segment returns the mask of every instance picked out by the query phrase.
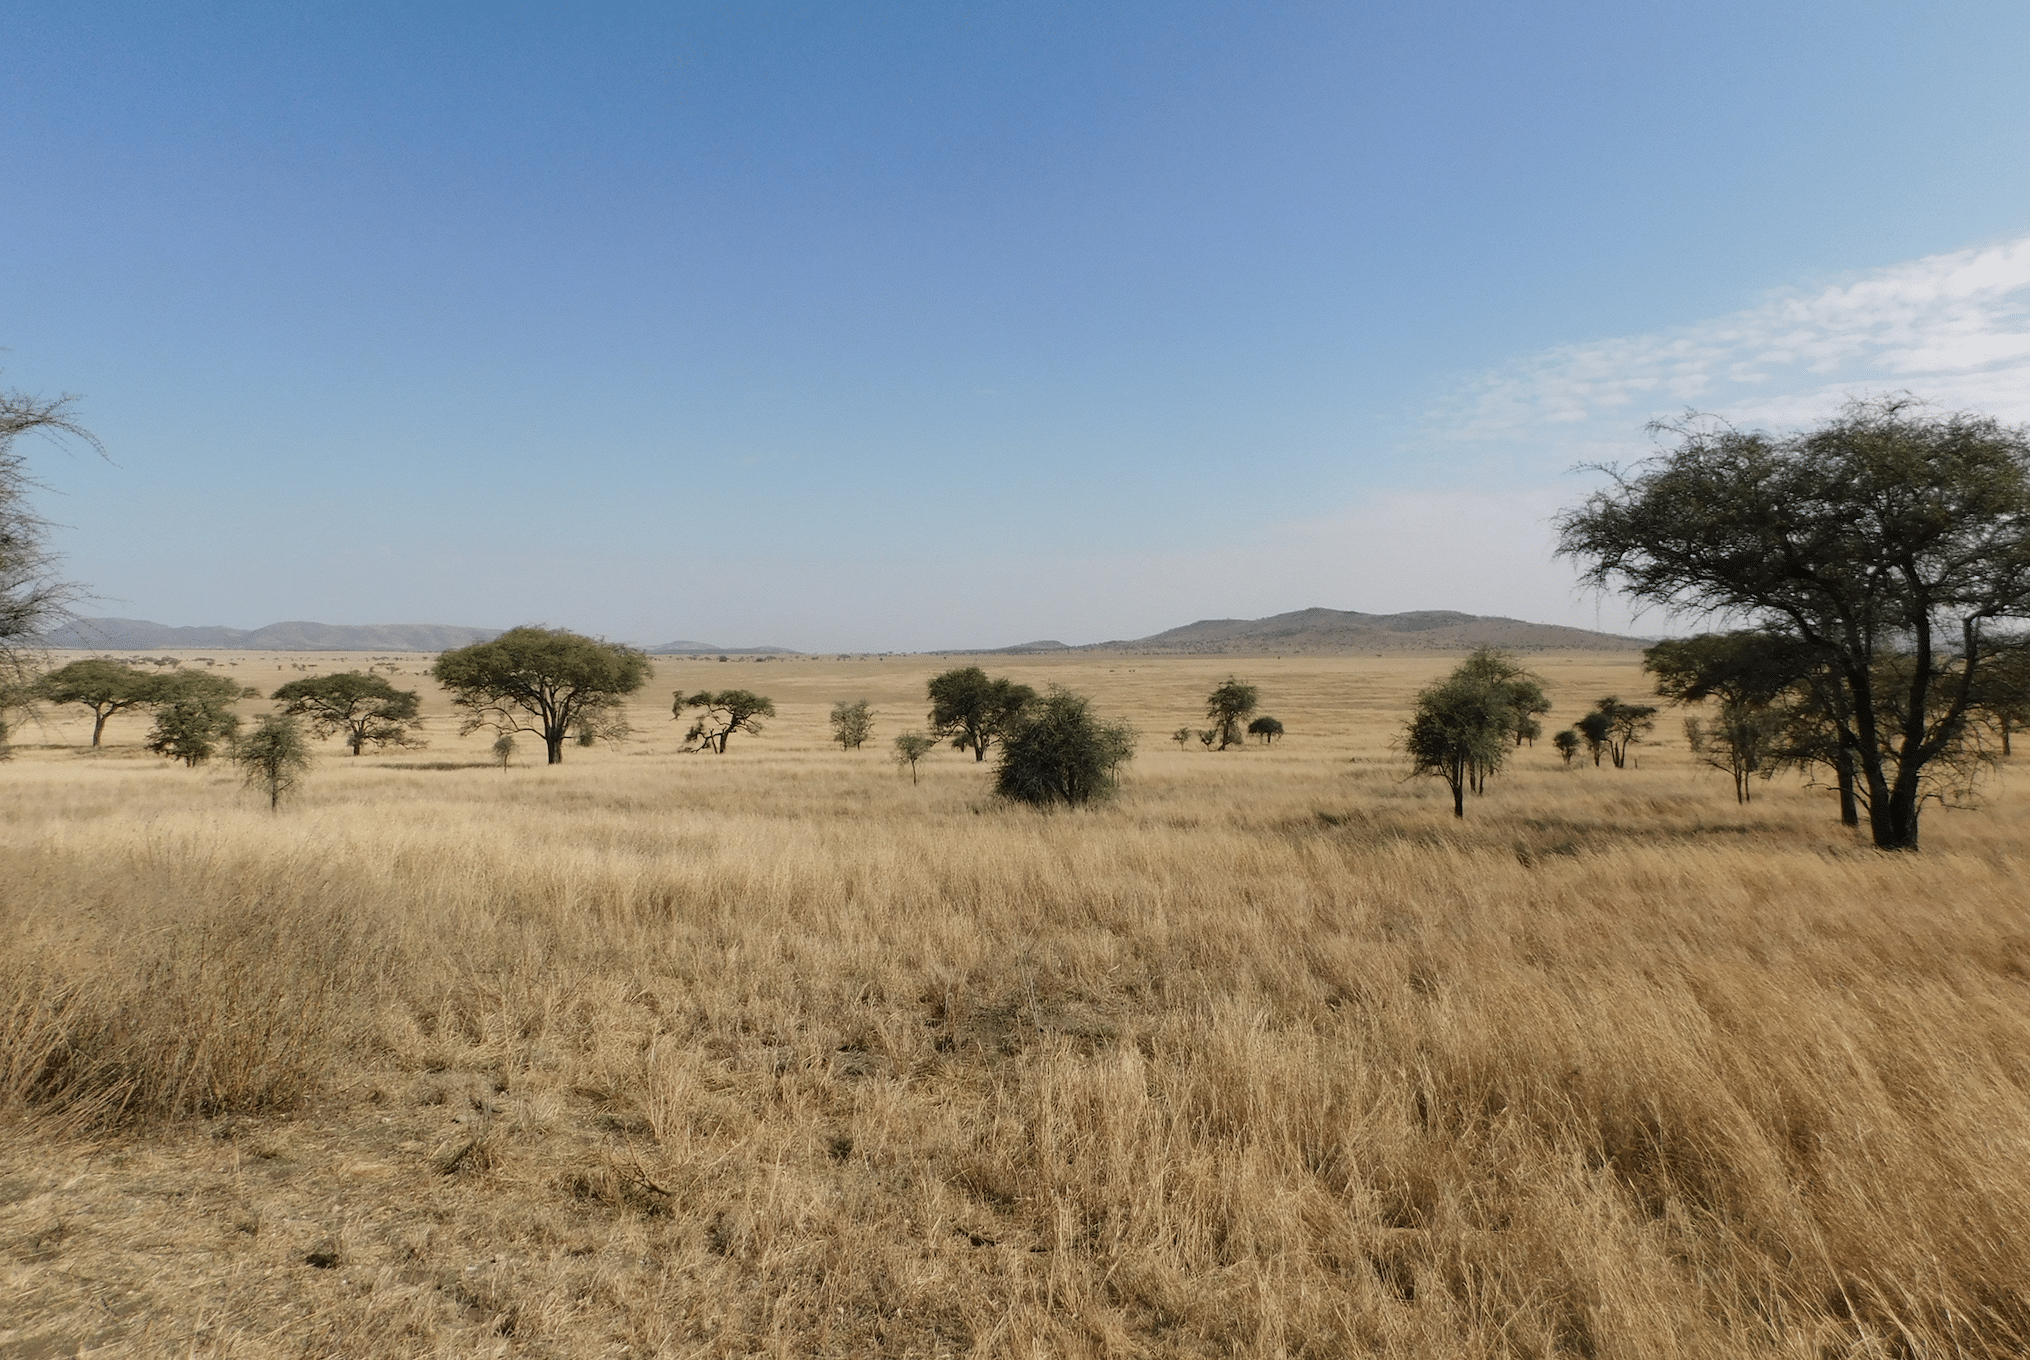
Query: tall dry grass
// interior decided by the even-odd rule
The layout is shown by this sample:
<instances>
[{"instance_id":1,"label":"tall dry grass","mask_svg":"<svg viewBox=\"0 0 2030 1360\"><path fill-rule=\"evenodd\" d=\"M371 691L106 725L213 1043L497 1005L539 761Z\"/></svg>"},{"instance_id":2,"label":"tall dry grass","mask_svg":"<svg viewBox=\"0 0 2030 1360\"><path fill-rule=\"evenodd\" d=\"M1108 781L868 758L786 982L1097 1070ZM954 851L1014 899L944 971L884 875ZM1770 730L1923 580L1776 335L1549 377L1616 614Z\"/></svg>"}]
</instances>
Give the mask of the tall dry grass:
<instances>
[{"instance_id":1,"label":"tall dry grass","mask_svg":"<svg viewBox=\"0 0 2030 1360\"><path fill-rule=\"evenodd\" d=\"M1779 785L1752 807L1659 744L1635 771L1571 769L1529 750L1455 826L1441 788L1404 783L1387 744L1416 663L1261 662L1287 744L1217 756L1146 743L1123 799L1089 814L1045 816L993 804L982 768L947 752L913 785L876 757L823 748L823 705L878 684L905 695L921 674L780 669L785 722L725 758L674 756L662 736L544 770L459 769L455 740L406 758L325 761L297 808L272 818L223 776L41 751L5 772L0 991L16 1168L75 1143L135 1156L134 1177L225 1195L199 1153L248 1119L281 1149L262 1195L330 1219L348 1284L305 1265L285 1223L230 1240L319 1307L277 1334L194 1218L163 1212L157 1256L177 1262L154 1317L210 1316L184 1339L201 1354L778 1354L2003 1356L2030 1350L2030 944L2020 798L2006 776L1982 811L1931 815L1923 856L1877 856L1839 832L1823 795ZM1054 670L1155 733L1201 684L1206 662ZM109 1228L4 1266L51 1329L88 1316L59 1271L133 1250ZM1565 715L1640 684L1624 662L1576 657L1555 694ZM101 1181L33 1199L32 1217Z\"/></svg>"}]
</instances>

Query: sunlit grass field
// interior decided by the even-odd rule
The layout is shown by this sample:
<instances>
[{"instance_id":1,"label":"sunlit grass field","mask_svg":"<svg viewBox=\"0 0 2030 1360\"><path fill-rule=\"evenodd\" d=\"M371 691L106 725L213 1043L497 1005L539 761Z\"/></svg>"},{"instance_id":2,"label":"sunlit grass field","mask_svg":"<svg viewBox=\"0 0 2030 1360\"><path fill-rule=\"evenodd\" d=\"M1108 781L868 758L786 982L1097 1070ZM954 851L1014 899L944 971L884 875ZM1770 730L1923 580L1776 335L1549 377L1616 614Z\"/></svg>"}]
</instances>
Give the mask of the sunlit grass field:
<instances>
[{"instance_id":1,"label":"sunlit grass field","mask_svg":"<svg viewBox=\"0 0 2030 1360\"><path fill-rule=\"evenodd\" d=\"M1080 657L661 662L626 743L497 769L408 657L393 679L425 689L429 747L348 758L334 742L278 816L221 765L186 771L140 752L145 717L114 717L102 753L67 714L20 731L0 792L0 1356L218 1356L2004 1356L2030 1351L2030 805L2019 769L1998 771L1977 808L1927 812L1922 855L1878 855L1837 825L1830 796L1782 776L1737 808L1727 776L1695 765L1668 710L1630 770L1562 765L1547 741L1525 749L1455 823L1442 783L1407 780L1394 743L1415 693L1458 657ZM1061 682L1141 729L1141 747L1115 803L1053 816L999 804L969 754L937 751L914 783L885 756L895 733L922 724L925 679L970 660L1038 686ZM671 693L736 685L773 696L781 716L722 756L680 753ZM1257 684L1285 740L1217 754L1168 740L1228 673ZM1564 726L1602 695L1646 692L1633 655L1534 656ZM257 687L372 659L212 654ZM826 742L830 704L864 697L881 713L866 750Z\"/></svg>"}]
</instances>

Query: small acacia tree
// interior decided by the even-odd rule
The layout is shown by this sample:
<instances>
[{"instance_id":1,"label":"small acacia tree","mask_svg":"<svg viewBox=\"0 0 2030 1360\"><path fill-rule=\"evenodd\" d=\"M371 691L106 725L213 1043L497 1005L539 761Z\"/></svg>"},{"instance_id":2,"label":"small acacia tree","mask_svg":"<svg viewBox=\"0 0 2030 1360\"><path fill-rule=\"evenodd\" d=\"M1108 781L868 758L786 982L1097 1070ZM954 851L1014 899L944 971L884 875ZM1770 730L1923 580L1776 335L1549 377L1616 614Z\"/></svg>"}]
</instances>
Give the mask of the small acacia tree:
<instances>
[{"instance_id":1,"label":"small acacia tree","mask_svg":"<svg viewBox=\"0 0 2030 1360\"><path fill-rule=\"evenodd\" d=\"M244 689L227 677L186 670L155 678L149 702L154 711L154 723L146 743L147 750L193 767L205 762L237 734L241 723L231 706L242 698L259 698L258 690Z\"/></svg>"},{"instance_id":2,"label":"small acacia tree","mask_svg":"<svg viewBox=\"0 0 2030 1360\"><path fill-rule=\"evenodd\" d=\"M894 742L895 758L898 764L906 766L909 770L914 785L918 782L918 762L936 746L936 739L923 732L912 730L898 735Z\"/></svg>"},{"instance_id":3,"label":"small acacia tree","mask_svg":"<svg viewBox=\"0 0 2030 1360\"><path fill-rule=\"evenodd\" d=\"M1581 729L1593 742L1596 729L1600 734L1597 740L1604 745L1613 766L1618 769L1625 768L1630 748L1639 742L1643 734L1654 728L1655 706L1624 703L1615 696L1608 696L1597 701L1595 709L1581 720ZM1598 764L1597 748L1594 761Z\"/></svg>"},{"instance_id":4,"label":"small acacia tree","mask_svg":"<svg viewBox=\"0 0 2030 1360\"><path fill-rule=\"evenodd\" d=\"M248 786L267 793L272 812L278 810L281 797L294 789L311 763L311 753L302 728L294 716L285 713L264 715L251 732L234 740L231 752L232 762L239 767Z\"/></svg>"},{"instance_id":5,"label":"small acacia tree","mask_svg":"<svg viewBox=\"0 0 2030 1360\"><path fill-rule=\"evenodd\" d=\"M1103 721L1092 712L1089 699L1055 686L1005 739L996 776L996 791L1003 797L1047 808L1060 803L1073 808L1110 795L1118 788L1119 768L1132 758L1136 741L1135 730L1123 721Z\"/></svg>"},{"instance_id":6,"label":"small acacia tree","mask_svg":"<svg viewBox=\"0 0 2030 1360\"><path fill-rule=\"evenodd\" d=\"M731 689L717 692L702 691L686 696L678 692L673 703L673 717L681 719L686 709L702 710L684 738L686 750L711 750L722 755L732 734L738 732L759 735L762 729L759 719L775 717L775 707L770 699L743 689Z\"/></svg>"},{"instance_id":7,"label":"small acacia tree","mask_svg":"<svg viewBox=\"0 0 2030 1360\"><path fill-rule=\"evenodd\" d=\"M1553 738L1553 744L1565 765L1569 766L1582 744L1581 736L1575 729L1567 728L1556 733Z\"/></svg>"},{"instance_id":8,"label":"small acacia tree","mask_svg":"<svg viewBox=\"0 0 2030 1360\"><path fill-rule=\"evenodd\" d=\"M1216 750L1223 750L1242 743L1243 724L1256 711L1259 695L1256 687L1230 676L1209 694L1206 705L1206 717L1213 725L1212 729L1216 734Z\"/></svg>"},{"instance_id":9,"label":"small acacia tree","mask_svg":"<svg viewBox=\"0 0 2030 1360\"><path fill-rule=\"evenodd\" d=\"M1283 725L1276 718L1268 716L1260 716L1251 721L1248 726L1248 733L1260 738L1264 745L1270 745L1284 734Z\"/></svg>"},{"instance_id":10,"label":"small acacia tree","mask_svg":"<svg viewBox=\"0 0 2030 1360\"><path fill-rule=\"evenodd\" d=\"M159 678L126 663L99 657L76 660L41 677L35 686L36 696L60 705L80 705L93 714L94 723L90 745L95 749L101 746L103 730L109 717L128 709L149 706Z\"/></svg>"},{"instance_id":11,"label":"small acacia tree","mask_svg":"<svg viewBox=\"0 0 2030 1360\"><path fill-rule=\"evenodd\" d=\"M342 732L352 755L357 758L368 743L380 748L416 744L411 730L419 724L419 697L416 691L398 690L381 675L353 671L298 679L277 688L272 697L285 703L284 714L309 717L312 730L320 739Z\"/></svg>"},{"instance_id":12,"label":"small acacia tree","mask_svg":"<svg viewBox=\"0 0 2030 1360\"><path fill-rule=\"evenodd\" d=\"M517 750L516 738L508 732L502 732L497 736L490 749L494 759L504 771L508 768Z\"/></svg>"},{"instance_id":13,"label":"small acacia tree","mask_svg":"<svg viewBox=\"0 0 2030 1360\"><path fill-rule=\"evenodd\" d=\"M1707 764L1730 774L1739 804L1751 802L1754 777L1769 778L1785 757L1784 736L1796 725L1785 698L1801 682L1795 651L1765 632L1749 630L1666 640L1644 651L1644 669L1655 678L1658 695L1676 704L1696 704L1713 699L1718 711L1711 718L1687 717L1684 726L1690 748Z\"/></svg>"},{"instance_id":14,"label":"small acacia tree","mask_svg":"<svg viewBox=\"0 0 2030 1360\"><path fill-rule=\"evenodd\" d=\"M1443 777L1451 791L1455 817L1464 818L1464 795L1471 784L1498 770L1512 748L1509 737L1516 715L1502 686L1460 668L1444 681L1421 691L1405 733L1404 748L1412 760L1413 774Z\"/></svg>"},{"instance_id":15,"label":"small acacia tree","mask_svg":"<svg viewBox=\"0 0 2030 1360\"><path fill-rule=\"evenodd\" d=\"M561 763L566 735L582 721L615 714L624 697L643 687L653 671L649 659L637 649L539 625L516 627L494 639L442 654L430 669L433 677L453 693L452 704L468 713L460 734L488 727L500 733L527 732L544 740L547 764Z\"/></svg>"},{"instance_id":16,"label":"small acacia tree","mask_svg":"<svg viewBox=\"0 0 2030 1360\"><path fill-rule=\"evenodd\" d=\"M858 750L871 735L875 713L865 699L849 703L842 701L834 704L830 714L830 722L834 741L846 750Z\"/></svg>"},{"instance_id":17,"label":"small acacia tree","mask_svg":"<svg viewBox=\"0 0 2030 1360\"><path fill-rule=\"evenodd\" d=\"M1022 721L1037 697L1033 688L1002 677L989 677L977 666L951 669L929 680L926 694L932 704L927 718L932 733L940 740L949 739L956 749L973 751L977 763L985 760L988 749Z\"/></svg>"}]
</instances>

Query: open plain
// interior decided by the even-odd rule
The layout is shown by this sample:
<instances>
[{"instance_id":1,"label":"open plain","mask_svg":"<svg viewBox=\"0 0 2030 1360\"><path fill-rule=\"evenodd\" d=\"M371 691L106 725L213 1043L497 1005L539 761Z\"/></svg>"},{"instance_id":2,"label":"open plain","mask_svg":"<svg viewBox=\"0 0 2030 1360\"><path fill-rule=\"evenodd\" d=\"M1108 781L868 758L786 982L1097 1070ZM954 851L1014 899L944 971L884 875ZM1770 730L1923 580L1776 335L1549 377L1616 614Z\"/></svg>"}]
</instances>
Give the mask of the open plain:
<instances>
[{"instance_id":1,"label":"open plain","mask_svg":"<svg viewBox=\"0 0 2030 1360\"><path fill-rule=\"evenodd\" d=\"M488 733L464 737L417 656L378 659L425 693L429 746L348 758L334 742L278 815L219 764L188 771L142 752L143 717L114 717L101 753L70 714L25 726L0 777L0 1355L357 1356L2005 1356L2030 1351L2030 806L2020 768L1998 770L1975 808L1929 810L1921 855L1880 855L1837 826L1830 796L1783 775L1737 807L1726 776L1696 765L1667 710L1633 769L1563 766L1547 741L1525 749L1455 823L1442 783L1406 780L1396 741L1415 692L1458 658L1079 656L660 661L626 744L491 765ZM926 678L970 661L1033 684L1064 683L1143 733L1119 799L1090 811L1043 815L992 799L988 767L946 748L913 781L885 756L894 734L922 724ZM680 753L671 692L739 685L774 697L781 717L722 756ZM1229 672L1257 684L1286 739L1219 754L1167 740ZM1647 692L1630 654L1531 655L1565 726L1601 695ZM377 658L213 653L223 671L257 687ZM826 742L829 705L866 697L881 715L867 750Z\"/></svg>"}]
</instances>

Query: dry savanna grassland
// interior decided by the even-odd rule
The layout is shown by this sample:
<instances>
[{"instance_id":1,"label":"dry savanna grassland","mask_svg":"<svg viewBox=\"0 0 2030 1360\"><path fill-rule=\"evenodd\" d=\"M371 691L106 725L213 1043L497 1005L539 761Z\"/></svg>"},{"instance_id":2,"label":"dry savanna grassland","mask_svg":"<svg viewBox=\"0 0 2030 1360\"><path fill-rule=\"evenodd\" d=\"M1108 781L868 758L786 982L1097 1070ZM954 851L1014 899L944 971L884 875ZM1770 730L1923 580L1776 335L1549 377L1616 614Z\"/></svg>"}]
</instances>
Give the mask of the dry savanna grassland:
<instances>
[{"instance_id":1,"label":"dry savanna grassland","mask_svg":"<svg viewBox=\"0 0 2030 1360\"><path fill-rule=\"evenodd\" d=\"M1725 775L1696 766L1667 711L1634 769L1563 767L1547 741L1525 749L1455 823L1442 783L1406 780L1395 742L1414 695L1457 657L1158 658L985 657L989 670L1076 689L1144 734L1116 802L1053 815L996 803L971 756L941 749L913 783L885 755L894 734L923 723L923 681L956 658L661 661L628 744L498 769L408 657L394 679L426 690L429 747L348 758L334 742L278 815L222 765L188 770L141 753L145 717L116 716L101 754L68 716L24 729L0 778L0 1356L1303 1356L1878 1357L2022 1355L2030 1346L2030 936L2024 775L2004 767L1973 809L1928 811L1921 855L1877 854L1838 827L1830 797L1782 776L1740 808ZM721 756L680 753L670 691L738 685L774 696L781 717ZM1230 671L1257 684L1286 739L1219 755L1166 740ZM1534 656L1565 726L1601 695L1645 692L1631 655ZM261 686L370 658L238 655L226 672ZM827 745L829 705L865 696L881 714L867 750Z\"/></svg>"}]
</instances>

